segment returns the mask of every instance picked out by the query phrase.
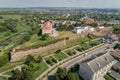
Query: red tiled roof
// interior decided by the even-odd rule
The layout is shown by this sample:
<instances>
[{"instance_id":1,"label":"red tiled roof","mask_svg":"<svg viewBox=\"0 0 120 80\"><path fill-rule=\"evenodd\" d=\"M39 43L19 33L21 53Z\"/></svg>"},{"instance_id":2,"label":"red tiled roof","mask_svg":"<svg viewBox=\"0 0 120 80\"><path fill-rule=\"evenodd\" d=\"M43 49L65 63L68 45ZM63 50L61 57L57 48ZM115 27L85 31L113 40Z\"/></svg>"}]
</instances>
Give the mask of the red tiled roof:
<instances>
[{"instance_id":1,"label":"red tiled roof","mask_svg":"<svg viewBox=\"0 0 120 80\"><path fill-rule=\"evenodd\" d=\"M44 30L51 30L52 28L52 23L48 21L48 22L45 23L42 28Z\"/></svg>"},{"instance_id":2,"label":"red tiled roof","mask_svg":"<svg viewBox=\"0 0 120 80\"><path fill-rule=\"evenodd\" d=\"M86 20L85 23L88 24L92 24L96 22L93 20Z\"/></svg>"}]
</instances>

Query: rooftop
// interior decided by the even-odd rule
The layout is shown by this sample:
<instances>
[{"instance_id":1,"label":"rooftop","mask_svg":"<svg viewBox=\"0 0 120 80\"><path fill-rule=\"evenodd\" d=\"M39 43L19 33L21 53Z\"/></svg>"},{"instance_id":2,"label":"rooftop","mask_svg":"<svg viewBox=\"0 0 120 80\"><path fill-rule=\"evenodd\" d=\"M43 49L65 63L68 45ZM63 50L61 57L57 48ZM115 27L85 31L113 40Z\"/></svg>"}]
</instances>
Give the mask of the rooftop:
<instances>
[{"instance_id":1,"label":"rooftop","mask_svg":"<svg viewBox=\"0 0 120 80\"><path fill-rule=\"evenodd\" d=\"M92 57L83 62L83 64L87 64L93 72L96 72L107 65L108 64L112 62L113 60L114 62L114 59L110 54L109 52L105 53L100 53L99 55L95 55L91 56Z\"/></svg>"},{"instance_id":2,"label":"rooftop","mask_svg":"<svg viewBox=\"0 0 120 80\"><path fill-rule=\"evenodd\" d=\"M44 30L51 30L52 28L52 23L48 21L47 23L46 21L42 28Z\"/></svg>"}]
</instances>

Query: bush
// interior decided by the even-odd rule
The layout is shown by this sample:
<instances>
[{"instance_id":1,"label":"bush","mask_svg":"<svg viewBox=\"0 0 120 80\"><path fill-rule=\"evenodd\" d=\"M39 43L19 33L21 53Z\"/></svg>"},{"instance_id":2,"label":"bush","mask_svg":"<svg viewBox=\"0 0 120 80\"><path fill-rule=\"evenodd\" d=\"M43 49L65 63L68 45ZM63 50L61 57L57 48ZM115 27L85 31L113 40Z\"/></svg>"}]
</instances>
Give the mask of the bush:
<instances>
[{"instance_id":1,"label":"bush","mask_svg":"<svg viewBox=\"0 0 120 80\"><path fill-rule=\"evenodd\" d=\"M0 57L0 67L1 67L8 63L10 59L10 57L9 53L5 53L1 56Z\"/></svg>"},{"instance_id":2,"label":"bush","mask_svg":"<svg viewBox=\"0 0 120 80\"><path fill-rule=\"evenodd\" d=\"M101 43L97 41L92 41L94 42L90 42L90 45L93 47Z\"/></svg>"},{"instance_id":3,"label":"bush","mask_svg":"<svg viewBox=\"0 0 120 80\"><path fill-rule=\"evenodd\" d=\"M57 60L51 56L50 57L45 59L48 64L53 65L58 62L57 61Z\"/></svg>"},{"instance_id":4,"label":"bush","mask_svg":"<svg viewBox=\"0 0 120 80\"><path fill-rule=\"evenodd\" d=\"M114 47L114 49L120 49L120 44L117 43Z\"/></svg>"},{"instance_id":5,"label":"bush","mask_svg":"<svg viewBox=\"0 0 120 80\"><path fill-rule=\"evenodd\" d=\"M41 36L41 40L46 40L50 37L49 36L48 34L44 34Z\"/></svg>"},{"instance_id":6,"label":"bush","mask_svg":"<svg viewBox=\"0 0 120 80\"><path fill-rule=\"evenodd\" d=\"M77 47L76 50L81 52L82 51L84 50L80 47Z\"/></svg>"},{"instance_id":7,"label":"bush","mask_svg":"<svg viewBox=\"0 0 120 80\"><path fill-rule=\"evenodd\" d=\"M71 56L77 53L73 50L69 50L65 52L67 53L67 54Z\"/></svg>"},{"instance_id":8,"label":"bush","mask_svg":"<svg viewBox=\"0 0 120 80\"><path fill-rule=\"evenodd\" d=\"M26 65L30 65L32 63L30 62L35 62L36 61L34 57L32 55L28 55L28 56L25 62Z\"/></svg>"}]
</instances>

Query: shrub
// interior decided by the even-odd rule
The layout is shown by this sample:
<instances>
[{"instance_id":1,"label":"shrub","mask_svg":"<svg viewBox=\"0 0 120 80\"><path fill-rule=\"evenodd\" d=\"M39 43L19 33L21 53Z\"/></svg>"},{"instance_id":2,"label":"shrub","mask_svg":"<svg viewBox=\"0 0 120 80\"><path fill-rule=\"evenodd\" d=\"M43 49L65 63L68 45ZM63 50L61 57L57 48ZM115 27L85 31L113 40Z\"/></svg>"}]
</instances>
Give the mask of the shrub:
<instances>
[{"instance_id":1,"label":"shrub","mask_svg":"<svg viewBox=\"0 0 120 80\"><path fill-rule=\"evenodd\" d=\"M48 58L46 58L46 62L51 65L55 65L53 64L57 63L57 60L51 56Z\"/></svg>"},{"instance_id":2,"label":"shrub","mask_svg":"<svg viewBox=\"0 0 120 80\"><path fill-rule=\"evenodd\" d=\"M71 56L77 53L73 50L70 50L66 52L67 54Z\"/></svg>"},{"instance_id":3,"label":"shrub","mask_svg":"<svg viewBox=\"0 0 120 80\"><path fill-rule=\"evenodd\" d=\"M76 50L78 51L82 51L84 50L80 47L77 47Z\"/></svg>"},{"instance_id":4,"label":"shrub","mask_svg":"<svg viewBox=\"0 0 120 80\"><path fill-rule=\"evenodd\" d=\"M46 40L50 37L49 36L48 34L44 34L41 36L41 40Z\"/></svg>"}]
</instances>

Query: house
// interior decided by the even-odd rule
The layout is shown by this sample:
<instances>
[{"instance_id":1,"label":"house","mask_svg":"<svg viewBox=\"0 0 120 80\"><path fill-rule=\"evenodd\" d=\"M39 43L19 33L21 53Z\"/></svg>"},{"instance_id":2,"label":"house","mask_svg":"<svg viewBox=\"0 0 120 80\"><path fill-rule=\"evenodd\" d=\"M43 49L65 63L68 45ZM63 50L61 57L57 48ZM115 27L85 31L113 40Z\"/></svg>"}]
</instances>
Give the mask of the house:
<instances>
[{"instance_id":1,"label":"house","mask_svg":"<svg viewBox=\"0 0 120 80\"><path fill-rule=\"evenodd\" d=\"M106 27L102 26L98 26L97 28L100 29L104 29Z\"/></svg>"},{"instance_id":2,"label":"house","mask_svg":"<svg viewBox=\"0 0 120 80\"><path fill-rule=\"evenodd\" d=\"M104 26L105 22L106 21L96 21L99 27L100 26Z\"/></svg>"},{"instance_id":3,"label":"house","mask_svg":"<svg viewBox=\"0 0 120 80\"><path fill-rule=\"evenodd\" d=\"M80 76L84 78L84 80L101 80L101 77L102 79L104 75L110 70L113 65L115 61L115 59L111 56L109 52L105 53L103 53L96 55L95 55L88 59L84 61L80 64L80 67L79 72Z\"/></svg>"},{"instance_id":4,"label":"house","mask_svg":"<svg viewBox=\"0 0 120 80\"><path fill-rule=\"evenodd\" d=\"M86 16L81 19L79 20L83 21L86 25L89 25L95 23L95 20Z\"/></svg>"},{"instance_id":5,"label":"house","mask_svg":"<svg viewBox=\"0 0 120 80\"><path fill-rule=\"evenodd\" d=\"M49 21L45 22L42 26L42 34L49 34L49 36L54 37L60 36L59 35L57 30L56 32L56 26L54 21L50 21L52 22Z\"/></svg>"},{"instance_id":6,"label":"house","mask_svg":"<svg viewBox=\"0 0 120 80\"><path fill-rule=\"evenodd\" d=\"M106 22L106 24L111 25L117 25L118 24L119 26L120 22L116 20L113 20L111 21Z\"/></svg>"},{"instance_id":7,"label":"house","mask_svg":"<svg viewBox=\"0 0 120 80\"><path fill-rule=\"evenodd\" d=\"M82 26L78 27L75 27L73 31L78 34L81 33L86 32L90 32L96 30L92 27L90 26Z\"/></svg>"},{"instance_id":8,"label":"house","mask_svg":"<svg viewBox=\"0 0 120 80\"><path fill-rule=\"evenodd\" d=\"M84 32L84 28L80 27L75 27L73 31L78 34Z\"/></svg>"},{"instance_id":9,"label":"house","mask_svg":"<svg viewBox=\"0 0 120 80\"><path fill-rule=\"evenodd\" d=\"M42 27L42 34L46 34L44 33L48 34L52 34L52 29L53 31L52 24L52 23L48 21L49 22L45 22Z\"/></svg>"},{"instance_id":10,"label":"house","mask_svg":"<svg viewBox=\"0 0 120 80\"><path fill-rule=\"evenodd\" d=\"M111 33L106 34L105 37L107 39L109 39L118 40L118 39L117 35L111 32Z\"/></svg>"}]
</instances>

